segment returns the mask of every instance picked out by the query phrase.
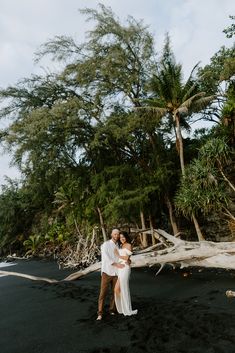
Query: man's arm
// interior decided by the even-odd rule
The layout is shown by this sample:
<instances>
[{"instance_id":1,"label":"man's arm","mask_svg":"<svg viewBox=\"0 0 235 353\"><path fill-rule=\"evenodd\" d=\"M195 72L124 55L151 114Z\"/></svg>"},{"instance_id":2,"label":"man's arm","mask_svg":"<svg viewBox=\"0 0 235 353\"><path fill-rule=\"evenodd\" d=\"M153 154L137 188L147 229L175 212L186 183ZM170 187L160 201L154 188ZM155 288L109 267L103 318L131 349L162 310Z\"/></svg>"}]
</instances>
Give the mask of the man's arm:
<instances>
[{"instance_id":1,"label":"man's arm","mask_svg":"<svg viewBox=\"0 0 235 353\"><path fill-rule=\"evenodd\" d=\"M107 245L107 243L104 243L103 245L103 249L102 250L104 257L105 255L106 262L107 260L110 264L111 265L117 268L123 268L125 265L119 263L114 261L114 260L110 255L110 250Z\"/></svg>"}]
</instances>

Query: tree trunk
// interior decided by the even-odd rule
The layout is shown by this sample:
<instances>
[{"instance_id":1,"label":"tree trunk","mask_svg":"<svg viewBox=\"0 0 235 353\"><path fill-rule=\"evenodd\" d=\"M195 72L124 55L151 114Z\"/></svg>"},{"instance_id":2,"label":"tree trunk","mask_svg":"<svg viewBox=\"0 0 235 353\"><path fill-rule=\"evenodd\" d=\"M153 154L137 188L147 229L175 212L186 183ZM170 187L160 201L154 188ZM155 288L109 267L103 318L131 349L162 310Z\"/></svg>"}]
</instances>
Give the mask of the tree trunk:
<instances>
[{"instance_id":1,"label":"tree trunk","mask_svg":"<svg viewBox=\"0 0 235 353\"><path fill-rule=\"evenodd\" d=\"M170 220L174 236L175 235L179 233L179 232L176 221L173 211L172 205L168 197L166 197L166 203L168 208Z\"/></svg>"},{"instance_id":2,"label":"tree trunk","mask_svg":"<svg viewBox=\"0 0 235 353\"><path fill-rule=\"evenodd\" d=\"M89 250L92 248L97 241L97 228L95 225L92 230L92 236L90 245Z\"/></svg>"},{"instance_id":3,"label":"tree trunk","mask_svg":"<svg viewBox=\"0 0 235 353\"><path fill-rule=\"evenodd\" d=\"M196 218L194 214L192 214L192 217L194 224L197 234L199 242L200 241L205 241L205 239L200 229L200 227Z\"/></svg>"},{"instance_id":4,"label":"tree trunk","mask_svg":"<svg viewBox=\"0 0 235 353\"><path fill-rule=\"evenodd\" d=\"M216 161L218 162L219 170L223 178L233 191L235 192L235 187L226 176L223 171L222 166L220 162L221 161Z\"/></svg>"},{"instance_id":5,"label":"tree trunk","mask_svg":"<svg viewBox=\"0 0 235 353\"><path fill-rule=\"evenodd\" d=\"M176 146L179 154L180 160L180 164L183 177L185 174L184 156L183 144L183 140L182 137L180 124L179 117L177 113L174 113L174 118L176 126Z\"/></svg>"},{"instance_id":6,"label":"tree trunk","mask_svg":"<svg viewBox=\"0 0 235 353\"><path fill-rule=\"evenodd\" d=\"M183 178L185 175L184 154L183 145L183 141L181 131L179 116L177 112L175 112L174 115L174 119L176 126L176 142L180 159L181 170L182 172ZM202 234L198 223L196 218L194 214L192 214L192 217L194 224L198 237L199 241L201 241L205 240L205 239Z\"/></svg>"},{"instance_id":7,"label":"tree trunk","mask_svg":"<svg viewBox=\"0 0 235 353\"><path fill-rule=\"evenodd\" d=\"M185 241L171 235L160 229L154 230L155 235L161 240L165 247L161 250L157 250L160 244L156 244L146 249L134 253L131 257L131 267L135 268L158 265L161 265L159 272L165 264L169 264L173 266L180 266L180 268L191 267L221 268L228 269L235 269L235 242L197 242ZM71 274L63 280L75 280L89 273L99 270L101 266L100 261L83 270L81 270L75 273ZM139 233L142 230L136 229Z\"/></svg>"},{"instance_id":8,"label":"tree trunk","mask_svg":"<svg viewBox=\"0 0 235 353\"><path fill-rule=\"evenodd\" d=\"M76 230L78 235L81 236L81 233L78 226L74 212L72 211L73 218Z\"/></svg>"},{"instance_id":9,"label":"tree trunk","mask_svg":"<svg viewBox=\"0 0 235 353\"><path fill-rule=\"evenodd\" d=\"M149 219L150 226L152 241L152 245L155 245L156 243L156 239L154 235L154 229L152 220L152 216L150 214Z\"/></svg>"},{"instance_id":10,"label":"tree trunk","mask_svg":"<svg viewBox=\"0 0 235 353\"><path fill-rule=\"evenodd\" d=\"M108 240L104 224L103 216L101 211L99 207L97 207L97 210L99 215L101 230L102 230L103 240L106 241Z\"/></svg>"},{"instance_id":11,"label":"tree trunk","mask_svg":"<svg viewBox=\"0 0 235 353\"><path fill-rule=\"evenodd\" d=\"M226 269L231 269L235 270L235 242L199 242L185 241L166 232L160 229L154 229L154 236L162 243L155 244L155 245L143 250L135 252L131 257L131 267L135 268L160 265L160 270L157 271L158 274L165 264L169 264L173 266L180 266L180 268L191 267L221 268ZM101 266L101 262L97 262L88 267L71 274L62 280L65 281L70 281L75 280L89 273L100 270ZM14 272L0 271L0 275L7 275L18 276L32 280L46 281L50 283L56 283L57 281L53 279L40 277ZM144 229L132 229L132 232L136 232L139 233L144 231L151 235L151 230L148 231ZM229 291L226 296L234 296L234 291ZM163 249L159 249L160 246Z\"/></svg>"},{"instance_id":12,"label":"tree trunk","mask_svg":"<svg viewBox=\"0 0 235 353\"><path fill-rule=\"evenodd\" d=\"M146 233L142 233L140 237L141 241L141 243L144 248L148 246L147 234ZM145 226L145 220L143 211L141 209L140 214L140 216L142 229L143 229L147 228Z\"/></svg>"}]
</instances>

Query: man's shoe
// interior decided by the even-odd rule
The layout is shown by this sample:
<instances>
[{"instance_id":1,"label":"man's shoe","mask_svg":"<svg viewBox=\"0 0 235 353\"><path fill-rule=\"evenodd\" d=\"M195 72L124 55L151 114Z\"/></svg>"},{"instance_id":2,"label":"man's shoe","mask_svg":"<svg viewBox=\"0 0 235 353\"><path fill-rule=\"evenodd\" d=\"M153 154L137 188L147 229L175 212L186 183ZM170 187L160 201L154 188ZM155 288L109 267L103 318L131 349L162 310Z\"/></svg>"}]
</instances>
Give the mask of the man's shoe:
<instances>
[{"instance_id":1,"label":"man's shoe","mask_svg":"<svg viewBox=\"0 0 235 353\"><path fill-rule=\"evenodd\" d=\"M102 316L100 315L99 314L96 320L97 321L101 321L102 320Z\"/></svg>"}]
</instances>

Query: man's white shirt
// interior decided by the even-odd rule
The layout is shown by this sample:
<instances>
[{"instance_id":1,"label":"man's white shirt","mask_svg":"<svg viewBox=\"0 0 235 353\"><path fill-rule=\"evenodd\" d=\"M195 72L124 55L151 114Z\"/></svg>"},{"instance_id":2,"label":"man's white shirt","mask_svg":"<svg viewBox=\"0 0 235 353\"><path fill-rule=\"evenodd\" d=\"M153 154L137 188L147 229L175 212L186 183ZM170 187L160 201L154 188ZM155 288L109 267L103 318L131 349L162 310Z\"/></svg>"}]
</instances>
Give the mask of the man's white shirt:
<instances>
[{"instance_id":1,"label":"man's white shirt","mask_svg":"<svg viewBox=\"0 0 235 353\"><path fill-rule=\"evenodd\" d=\"M108 275L112 276L116 276L117 274L117 268L111 264L119 262L118 261L118 257L115 255L114 250L117 249L118 249L118 247L114 242L112 239L105 242L101 245L101 262L102 260L101 269L101 275L103 271L105 273Z\"/></svg>"}]
</instances>

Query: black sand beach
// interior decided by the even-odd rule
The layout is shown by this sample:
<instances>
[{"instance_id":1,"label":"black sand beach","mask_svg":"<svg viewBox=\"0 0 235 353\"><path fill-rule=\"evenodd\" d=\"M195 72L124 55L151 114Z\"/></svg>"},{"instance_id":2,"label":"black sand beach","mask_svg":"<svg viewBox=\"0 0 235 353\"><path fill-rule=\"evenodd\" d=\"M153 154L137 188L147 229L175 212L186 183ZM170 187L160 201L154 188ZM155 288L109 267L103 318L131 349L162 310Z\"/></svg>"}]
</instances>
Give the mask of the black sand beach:
<instances>
[{"instance_id":1,"label":"black sand beach","mask_svg":"<svg viewBox=\"0 0 235 353\"><path fill-rule=\"evenodd\" d=\"M106 315L102 322L96 322L97 299L100 281L100 273L94 273L74 282L60 282L56 284L51 284L13 277L0 277L0 353L109 353L141 352L162 353L194 353L198 352L209 353L235 352L235 299L229 299L224 295L227 289L235 289L235 273L231 271L217 270L179 270L165 269L156 278L154 269L132 269L131 288L133 309L138 309L138 315L128 318L118 315L112 316ZM17 261L17 265L4 269L8 271L13 271L52 278L63 279L70 271L60 271L56 264L44 261Z\"/></svg>"}]
</instances>

